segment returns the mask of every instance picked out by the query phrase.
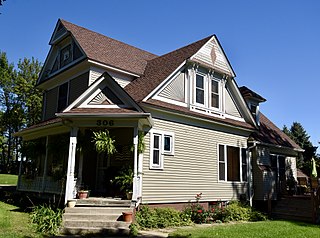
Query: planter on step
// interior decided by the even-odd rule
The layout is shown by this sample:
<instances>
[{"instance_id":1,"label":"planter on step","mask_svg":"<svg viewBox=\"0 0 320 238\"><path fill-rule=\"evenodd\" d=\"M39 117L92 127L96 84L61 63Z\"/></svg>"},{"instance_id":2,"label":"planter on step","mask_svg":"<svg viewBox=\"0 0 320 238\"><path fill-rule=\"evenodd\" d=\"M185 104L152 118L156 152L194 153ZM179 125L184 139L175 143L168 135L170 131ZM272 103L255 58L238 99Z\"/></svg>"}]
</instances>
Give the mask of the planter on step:
<instances>
[{"instance_id":1,"label":"planter on step","mask_svg":"<svg viewBox=\"0 0 320 238\"><path fill-rule=\"evenodd\" d=\"M76 200L68 200L67 205L67 206L71 208L75 207L76 203Z\"/></svg>"},{"instance_id":2,"label":"planter on step","mask_svg":"<svg viewBox=\"0 0 320 238\"><path fill-rule=\"evenodd\" d=\"M123 220L123 221L128 222L132 222L132 214L134 213L130 212L122 212Z\"/></svg>"},{"instance_id":3,"label":"planter on step","mask_svg":"<svg viewBox=\"0 0 320 238\"><path fill-rule=\"evenodd\" d=\"M80 190L78 193L78 195L79 199L83 199L88 198L88 195L89 191L85 190Z\"/></svg>"}]
</instances>

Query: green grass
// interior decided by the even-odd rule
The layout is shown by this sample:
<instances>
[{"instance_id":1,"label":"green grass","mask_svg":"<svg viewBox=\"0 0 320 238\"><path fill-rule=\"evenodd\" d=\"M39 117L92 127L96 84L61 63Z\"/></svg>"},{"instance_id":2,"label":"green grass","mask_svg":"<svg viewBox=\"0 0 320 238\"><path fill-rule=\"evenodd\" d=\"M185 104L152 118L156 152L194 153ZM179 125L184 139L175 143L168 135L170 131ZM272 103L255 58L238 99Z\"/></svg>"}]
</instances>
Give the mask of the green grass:
<instances>
[{"instance_id":1,"label":"green grass","mask_svg":"<svg viewBox=\"0 0 320 238\"><path fill-rule=\"evenodd\" d=\"M190 237L195 238L199 237L204 238L208 237L213 238L258 238L284 238L288 237L293 238L320 238L320 226L306 223L299 222L285 221L264 221L262 222L245 223L227 224L218 224L208 227L198 227L179 229L172 233L170 233L169 237L182 238Z\"/></svg>"},{"instance_id":2,"label":"green grass","mask_svg":"<svg viewBox=\"0 0 320 238\"><path fill-rule=\"evenodd\" d=\"M0 238L27 237L41 237L41 235L36 233L34 228L30 221L29 214L21 212L19 212L18 207L13 206L2 202L0 202Z\"/></svg>"},{"instance_id":3,"label":"green grass","mask_svg":"<svg viewBox=\"0 0 320 238\"><path fill-rule=\"evenodd\" d=\"M1 184L10 185L17 185L18 176L17 175L5 174L0 174L0 186Z\"/></svg>"}]
</instances>

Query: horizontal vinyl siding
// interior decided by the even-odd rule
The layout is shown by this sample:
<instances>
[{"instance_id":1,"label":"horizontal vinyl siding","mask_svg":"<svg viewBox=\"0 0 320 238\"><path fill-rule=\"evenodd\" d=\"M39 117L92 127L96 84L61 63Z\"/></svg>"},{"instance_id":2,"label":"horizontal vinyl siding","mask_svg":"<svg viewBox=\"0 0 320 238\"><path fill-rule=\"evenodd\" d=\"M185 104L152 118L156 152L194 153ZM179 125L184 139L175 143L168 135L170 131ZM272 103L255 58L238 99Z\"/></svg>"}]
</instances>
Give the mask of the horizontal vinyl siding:
<instances>
[{"instance_id":1,"label":"horizontal vinyl siding","mask_svg":"<svg viewBox=\"0 0 320 238\"><path fill-rule=\"evenodd\" d=\"M113 79L122 87L124 87L128 84L133 80L133 77L128 75L123 74L112 71L103 70L103 69L94 68L90 70L90 79L89 83L90 85L105 72L108 72Z\"/></svg>"},{"instance_id":2,"label":"horizontal vinyl siding","mask_svg":"<svg viewBox=\"0 0 320 238\"><path fill-rule=\"evenodd\" d=\"M154 119L154 129L171 132L175 133L174 149L175 153L174 156L165 155L163 170L149 170L150 155L149 144L150 139L147 133L145 140L147 149L144 154L143 169L143 203L158 203L181 202L187 202L195 199L195 194L202 193L202 201L223 200L237 199L239 195L246 192L246 183L218 182L218 160L217 149L218 143L242 147L246 147L246 137L216 131L157 119Z\"/></svg>"}]
</instances>

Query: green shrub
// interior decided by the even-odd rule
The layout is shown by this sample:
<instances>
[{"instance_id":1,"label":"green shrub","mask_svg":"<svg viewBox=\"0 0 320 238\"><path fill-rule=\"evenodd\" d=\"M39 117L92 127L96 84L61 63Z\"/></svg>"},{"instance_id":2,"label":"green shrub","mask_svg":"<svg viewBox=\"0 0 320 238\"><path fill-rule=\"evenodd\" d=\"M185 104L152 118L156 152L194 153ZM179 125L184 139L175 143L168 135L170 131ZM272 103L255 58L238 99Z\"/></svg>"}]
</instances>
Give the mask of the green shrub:
<instances>
[{"instance_id":1,"label":"green shrub","mask_svg":"<svg viewBox=\"0 0 320 238\"><path fill-rule=\"evenodd\" d=\"M138 235L138 225L136 223L132 223L132 225L131 223L129 227L130 231L130 237L137 237Z\"/></svg>"},{"instance_id":2,"label":"green shrub","mask_svg":"<svg viewBox=\"0 0 320 238\"><path fill-rule=\"evenodd\" d=\"M31 216L31 221L36 224L37 230L39 232L46 234L52 235L56 235L62 222L62 210L60 209L53 209L49 206L44 205L41 205L34 207L32 212L30 216Z\"/></svg>"},{"instance_id":3,"label":"green shrub","mask_svg":"<svg viewBox=\"0 0 320 238\"><path fill-rule=\"evenodd\" d=\"M138 212L136 214L136 221L139 227L142 228L162 228L179 226L188 225L192 223L189 217L184 215L184 214L172 208L159 208L151 209L147 206L142 206Z\"/></svg>"},{"instance_id":4,"label":"green shrub","mask_svg":"<svg viewBox=\"0 0 320 238\"><path fill-rule=\"evenodd\" d=\"M231 201L228 206L225 208L218 209L215 213L214 220L220 220L224 222L237 221L262 221L267 219L267 217L263 214L255 210L248 206L244 205L241 203L237 201Z\"/></svg>"}]
</instances>

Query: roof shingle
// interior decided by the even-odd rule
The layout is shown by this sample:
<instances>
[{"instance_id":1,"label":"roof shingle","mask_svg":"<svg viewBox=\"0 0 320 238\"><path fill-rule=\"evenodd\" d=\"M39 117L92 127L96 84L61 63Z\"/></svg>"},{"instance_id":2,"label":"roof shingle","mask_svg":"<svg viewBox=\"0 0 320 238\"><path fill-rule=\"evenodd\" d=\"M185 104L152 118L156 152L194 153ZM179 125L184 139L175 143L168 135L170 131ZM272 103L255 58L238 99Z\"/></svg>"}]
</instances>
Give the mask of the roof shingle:
<instances>
[{"instance_id":1,"label":"roof shingle","mask_svg":"<svg viewBox=\"0 0 320 238\"><path fill-rule=\"evenodd\" d=\"M135 74L142 75L147 64L147 60L148 61L158 56L148 52L137 48L119 41L105 36L61 19L60 20L61 22L66 29L71 32L89 59L120 69L130 72Z\"/></svg>"},{"instance_id":2,"label":"roof shingle","mask_svg":"<svg viewBox=\"0 0 320 238\"><path fill-rule=\"evenodd\" d=\"M164 80L180 66L184 61L188 59L198 51L212 36L210 36L203 39L171 52L156 58L152 60L148 61L144 74L142 77L136 79L125 87L125 89L131 96L134 100L138 102L142 100L150 93Z\"/></svg>"}]
</instances>

